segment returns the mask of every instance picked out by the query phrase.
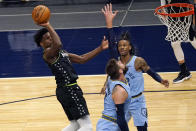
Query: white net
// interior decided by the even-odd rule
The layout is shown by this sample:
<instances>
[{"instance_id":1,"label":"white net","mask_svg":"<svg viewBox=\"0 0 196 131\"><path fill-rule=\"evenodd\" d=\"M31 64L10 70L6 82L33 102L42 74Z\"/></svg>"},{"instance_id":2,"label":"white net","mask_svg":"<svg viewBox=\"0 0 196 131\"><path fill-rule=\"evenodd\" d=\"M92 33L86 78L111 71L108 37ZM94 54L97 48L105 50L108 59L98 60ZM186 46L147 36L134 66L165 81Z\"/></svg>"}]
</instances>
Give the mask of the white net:
<instances>
[{"instance_id":1,"label":"white net","mask_svg":"<svg viewBox=\"0 0 196 131\"><path fill-rule=\"evenodd\" d=\"M177 41L185 42L189 41L189 29L191 25L192 19L192 15L185 16L181 17L172 17L168 15L159 15L157 14L161 22L168 27L168 33L165 39L168 41L174 42ZM173 14L186 12L192 9L187 7L182 7L170 6L169 7L165 7L161 9L159 9L159 13L160 12L167 14Z\"/></svg>"}]
</instances>

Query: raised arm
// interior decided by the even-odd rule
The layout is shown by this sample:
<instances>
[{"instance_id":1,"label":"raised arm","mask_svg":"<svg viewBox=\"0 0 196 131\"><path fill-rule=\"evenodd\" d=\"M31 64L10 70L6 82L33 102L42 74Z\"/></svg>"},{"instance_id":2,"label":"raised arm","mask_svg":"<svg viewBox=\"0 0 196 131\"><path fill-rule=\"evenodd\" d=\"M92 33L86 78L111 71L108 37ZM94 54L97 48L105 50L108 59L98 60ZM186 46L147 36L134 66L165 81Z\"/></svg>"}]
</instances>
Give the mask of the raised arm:
<instances>
[{"instance_id":1,"label":"raised arm","mask_svg":"<svg viewBox=\"0 0 196 131\"><path fill-rule=\"evenodd\" d=\"M112 4L106 4L108 5L104 6L104 10L102 7L102 13L104 14L107 28L112 28L113 26L113 20L116 16L118 11L113 12L112 9Z\"/></svg>"},{"instance_id":2,"label":"raised arm","mask_svg":"<svg viewBox=\"0 0 196 131\"><path fill-rule=\"evenodd\" d=\"M135 69L138 71L143 71L147 73L149 75L156 81L162 84L166 87L168 88L169 87L169 83L168 80L165 80L161 78L161 76L151 69L143 58L139 57L137 59L136 57L135 64Z\"/></svg>"},{"instance_id":3,"label":"raised arm","mask_svg":"<svg viewBox=\"0 0 196 131\"><path fill-rule=\"evenodd\" d=\"M119 55L118 54L117 43L117 39L115 33L113 29L113 20L116 16L118 11L113 12L112 9L112 4L107 4L106 7L105 5L103 9L102 7L102 13L104 14L106 23L107 31L106 36L109 42L109 46L110 56L112 58L116 58L116 60Z\"/></svg>"},{"instance_id":4,"label":"raised arm","mask_svg":"<svg viewBox=\"0 0 196 131\"><path fill-rule=\"evenodd\" d=\"M48 21L47 23L41 24L38 25L45 27L45 29L46 27L49 33L49 35L45 37L43 37L44 40L49 41L51 40L51 45L50 47L45 49L44 55L44 59L45 59L49 62L51 62L55 60L58 55L59 50L62 48L62 44L60 39L58 35L54 29Z\"/></svg>"},{"instance_id":5,"label":"raised arm","mask_svg":"<svg viewBox=\"0 0 196 131\"><path fill-rule=\"evenodd\" d=\"M104 50L108 48L108 39L107 41L105 35L100 46L93 50L87 53L82 55L78 55L70 53L69 52L69 57L71 61L71 62L76 63L82 64L88 61L93 58L97 55Z\"/></svg>"},{"instance_id":6,"label":"raised arm","mask_svg":"<svg viewBox=\"0 0 196 131\"><path fill-rule=\"evenodd\" d=\"M116 110L117 114L117 123L119 127L122 131L129 131L128 126L128 125L125 119L124 106L125 101L128 97L128 93L126 91L122 86L118 85L116 85L116 86L113 90L112 94L112 98L115 104L117 109L116 108L117 112Z\"/></svg>"}]
</instances>

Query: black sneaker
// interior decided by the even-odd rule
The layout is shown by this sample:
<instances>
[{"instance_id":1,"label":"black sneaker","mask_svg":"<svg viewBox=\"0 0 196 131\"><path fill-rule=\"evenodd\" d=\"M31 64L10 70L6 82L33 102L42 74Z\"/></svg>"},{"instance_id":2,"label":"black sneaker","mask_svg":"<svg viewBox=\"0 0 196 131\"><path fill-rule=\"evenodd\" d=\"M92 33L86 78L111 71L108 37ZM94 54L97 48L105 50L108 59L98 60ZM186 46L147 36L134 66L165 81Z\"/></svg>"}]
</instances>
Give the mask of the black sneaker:
<instances>
[{"instance_id":1,"label":"black sneaker","mask_svg":"<svg viewBox=\"0 0 196 131\"><path fill-rule=\"evenodd\" d=\"M189 71L184 75L186 76L185 80L189 80L192 76L190 72Z\"/></svg>"},{"instance_id":2,"label":"black sneaker","mask_svg":"<svg viewBox=\"0 0 196 131\"><path fill-rule=\"evenodd\" d=\"M177 78L173 80L173 84L174 82L175 84L183 82L185 80L187 80L191 78L192 76L190 72L189 71L185 73L179 72L181 73L179 73Z\"/></svg>"}]
</instances>

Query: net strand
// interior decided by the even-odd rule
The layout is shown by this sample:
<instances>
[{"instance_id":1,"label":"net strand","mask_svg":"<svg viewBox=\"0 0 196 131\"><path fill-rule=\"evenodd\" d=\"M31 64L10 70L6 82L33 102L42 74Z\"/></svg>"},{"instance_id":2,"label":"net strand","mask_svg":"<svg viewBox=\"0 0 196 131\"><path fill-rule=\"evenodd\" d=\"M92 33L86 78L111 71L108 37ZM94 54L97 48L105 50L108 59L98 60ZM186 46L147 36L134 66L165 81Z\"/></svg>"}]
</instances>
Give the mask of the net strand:
<instances>
[{"instance_id":1,"label":"net strand","mask_svg":"<svg viewBox=\"0 0 196 131\"><path fill-rule=\"evenodd\" d=\"M189 41L189 29L191 25L192 19L192 15L190 15L182 17L173 17L161 15L158 15L159 18L162 23L168 27L168 33L165 39L172 42L179 41L184 42ZM160 9L159 8L159 12L163 12L169 14L181 13L186 12L192 9L188 8L189 7L181 7L169 6L171 7L167 7Z\"/></svg>"}]
</instances>

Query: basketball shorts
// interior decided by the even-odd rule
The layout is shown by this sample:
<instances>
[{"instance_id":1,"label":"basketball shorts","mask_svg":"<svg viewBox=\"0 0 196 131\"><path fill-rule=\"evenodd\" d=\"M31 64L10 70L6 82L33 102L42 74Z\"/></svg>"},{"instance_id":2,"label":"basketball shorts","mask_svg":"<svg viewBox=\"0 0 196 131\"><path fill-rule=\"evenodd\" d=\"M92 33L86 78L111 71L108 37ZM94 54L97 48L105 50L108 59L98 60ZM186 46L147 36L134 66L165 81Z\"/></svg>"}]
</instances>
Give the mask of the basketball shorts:
<instances>
[{"instance_id":1,"label":"basketball shorts","mask_svg":"<svg viewBox=\"0 0 196 131\"><path fill-rule=\"evenodd\" d=\"M134 125L137 126L144 126L145 122L148 123L147 120L147 111L145 99L144 95L143 94L140 96L135 98L131 98L129 106L129 109L127 113L126 114L126 120L128 120L128 122L131 118L132 117L133 117Z\"/></svg>"},{"instance_id":2,"label":"basketball shorts","mask_svg":"<svg viewBox=\"0 0 196 131\"><path fill-rule=\"evenodd\" d=\"M81 89L77 84L78 83L73 83L75 84L70 84L70 86L58 87L56 89L56 95L58 100L61 104L69 120L76 120L86 115L89 115L89 113L86 102L83 96L83 93Z\"/></svg>"},{"instance_id":3,"label":"basketball shorts","mask_svg":"<svg viewBox=\"0 0 196 131\"><path fill-rule=\"evenodd\" d=\"M121 131L119 127L118 128L118 124L108 120L102 119L104 118L102 118L98 120L96 127L96 131Z\"/></svg>"}]
</instances>

